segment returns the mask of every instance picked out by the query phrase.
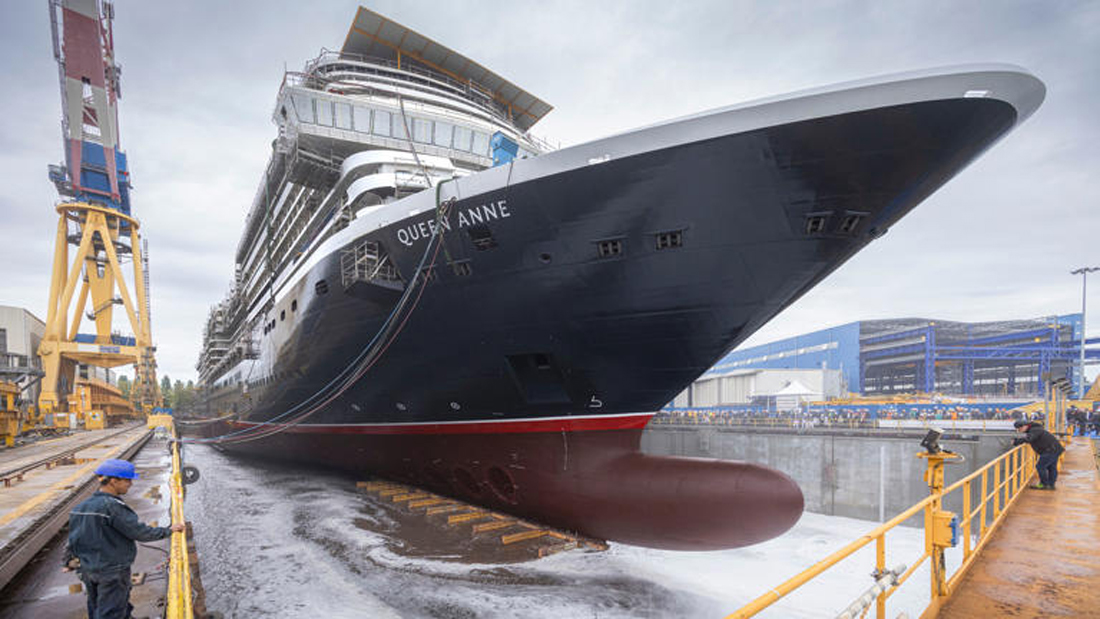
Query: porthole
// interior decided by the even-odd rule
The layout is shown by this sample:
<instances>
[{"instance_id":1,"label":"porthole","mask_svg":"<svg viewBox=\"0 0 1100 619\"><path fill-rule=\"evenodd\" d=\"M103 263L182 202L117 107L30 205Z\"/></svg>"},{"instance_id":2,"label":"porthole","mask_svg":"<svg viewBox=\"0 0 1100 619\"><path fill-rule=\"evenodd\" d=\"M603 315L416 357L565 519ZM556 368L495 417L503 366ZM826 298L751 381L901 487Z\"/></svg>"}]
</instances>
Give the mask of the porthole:
<instances>
[{"instance_id":1,"label":"porthole","mask_svg":"<svg viewBox=\"0 0 1100 619\"><path fill-rule=\"evenodd\" d=\"M292 300L291 307L291 311L294 312L296 311L297 307L297 303L296 299L294 300Z\"/></svg>"},{"instance_id":2,"label":"porthole","mask_svg":"<svg viewBox=\"0 0 1100 619\"><path fill-rule=\"evenodd\" d=\"M286 314L285 310L282 310L280 313L280 321L285 320L285 314Z\"/></svg>"}]
</instances>

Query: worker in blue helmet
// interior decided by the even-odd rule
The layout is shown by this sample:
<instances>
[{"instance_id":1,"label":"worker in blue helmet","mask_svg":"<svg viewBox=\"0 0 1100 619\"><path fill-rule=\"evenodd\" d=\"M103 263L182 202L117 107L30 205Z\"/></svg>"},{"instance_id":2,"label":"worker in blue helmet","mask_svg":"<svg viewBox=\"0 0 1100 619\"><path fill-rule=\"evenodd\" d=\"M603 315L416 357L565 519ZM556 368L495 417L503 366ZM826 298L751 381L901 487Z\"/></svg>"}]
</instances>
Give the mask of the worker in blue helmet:
<instances>
[{"instance_id":1,"label":"worker in blue helmet","mask_svg":"<svg viewBox=\"0 0 1100 619\"><path fill-rule=\"evenodd\" d=\"M184 530L184 524L174 524L170 527L151 527L140 522L137 515L120 497L125 495L138 475L133 464L125 460L107 459L96 468L95 473L99 478L99 490L70 511L68 549L64 562L64 570L78 569L87 594L87 610L89 619L125 619L131 617L132 607L129 602L131 583L131 566L136 555L136 541L155 541Z\"/></svg>"}]
</instances>

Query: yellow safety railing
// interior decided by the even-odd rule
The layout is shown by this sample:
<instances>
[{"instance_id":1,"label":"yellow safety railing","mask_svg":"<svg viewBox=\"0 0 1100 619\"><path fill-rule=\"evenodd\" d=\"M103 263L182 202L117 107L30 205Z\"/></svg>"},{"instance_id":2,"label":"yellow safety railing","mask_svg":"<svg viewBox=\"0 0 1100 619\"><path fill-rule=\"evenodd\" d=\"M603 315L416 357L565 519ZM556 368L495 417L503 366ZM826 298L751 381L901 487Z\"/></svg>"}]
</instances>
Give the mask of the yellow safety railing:
<instances>
[{"instance_id":1,"label":"yellow safety railing","mask_svg":"<svg viewBox=\"0 0 1100 619\"><path fill-rule=\"evenodd\" d=\"M171 538L168 584L168 594L166 619L193 619L190 561L185 531L172 533ZM172 469L170 481L171 501L171 520L173 524L177 523L186 524L183 507L184 489L181 460L178 441L173 440L171 447L172 459ZM171 431L173 439L178 438L173 424Z\"/></svg>"},{"instance_id":2,"label":"yellow safety railing","mask_svg":"<svg viewBox=\"0 0 1100 619\"><path fill-rule=\"evenodd\" d=\"M886 574L886 533L923 511L925 526L925 550L875 601L877 619L885 619L887 601L925 561L931 560L931 602L922 617L933 616L956 587L1026 486L1034 471L1035 454L1027 445L1019 445L948 487L944 487L944 463L958 457L945 453L922 453L917 455L928 460L925 478L930 490L929 496L901 513L754 600L734 613L728 615L727 619L743 619L754 616L843 560L873 542L876 549L876 575ZM948 579L944 561L944 549L953 546L953 520L961 539L963 559L959 568ZM956 515L943 509L943 498L957 491L962 491L962 515L955 520ZM978 503L974 506L973 491L980 490ZM861 592L853 592L853 600Z\"/></svg>"}]
</instances>

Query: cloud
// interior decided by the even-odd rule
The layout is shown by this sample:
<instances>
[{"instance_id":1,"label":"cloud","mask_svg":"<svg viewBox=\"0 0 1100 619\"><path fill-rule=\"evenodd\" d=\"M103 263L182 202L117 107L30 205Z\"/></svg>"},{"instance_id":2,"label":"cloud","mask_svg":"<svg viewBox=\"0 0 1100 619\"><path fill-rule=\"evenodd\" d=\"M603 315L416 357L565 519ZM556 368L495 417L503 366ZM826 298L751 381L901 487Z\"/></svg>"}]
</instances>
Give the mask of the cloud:
<instances>
[{"instance_id":1,"label":"cloud","mask_svg":"<svg viewBox=\"0 0 1100 619\"><path fill-rule=\"evenodd\" d=\"M506 8L482 3L383 0L371 8L473 58L557 107L535 131L566 146L713 107L851 79L946 64L995 61L1024 65L1048 84L1048 100L1034 117L751 339L751 343L860 319L918 315L968 321L1078 312L1081 282L1067 271L1083 264L1100 264L1095 240L1100 228L1100 197L1094 177L1100 166L1100 122L1092 109L1100 94L1100 3L1011 1L890 3L627 2L516 2ZM151 246L153 314L161 371L176 379L192 379L207 309L223 297L231 278L237 241L276 133L269 117L284 69L297 70L323 47L340 48L355 10L356 3L249 2L118 2L115 32L118 59L123 64L122 138L135 178L134 207ZM0 119L0 208L5 236L23 241L0 245L4 279L2 303L24 306L43 316L56 217L45 166L61 159L57 78L46 12L38 3L5 3L0 24L0 68L10 84Z\"/></svg>"}]
</instances>

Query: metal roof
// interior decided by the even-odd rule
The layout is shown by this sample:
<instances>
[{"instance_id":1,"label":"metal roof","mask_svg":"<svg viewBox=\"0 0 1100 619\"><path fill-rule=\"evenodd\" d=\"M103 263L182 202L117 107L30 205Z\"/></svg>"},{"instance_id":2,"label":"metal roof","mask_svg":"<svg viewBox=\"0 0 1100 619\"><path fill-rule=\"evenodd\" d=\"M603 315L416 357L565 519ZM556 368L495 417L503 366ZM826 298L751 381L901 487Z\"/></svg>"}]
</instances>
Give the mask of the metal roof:
<instances>
[{"instance_id":1,"label":"metal roof","mask_svg":"<svg viewBox=\"0 0 1100 619\"><path fill-rule=\"evenodd\" d=\"M396 60L400 57L409 57L443 74L463 83L471 81L487 89L498 102L511 109L513 118L517 126L526 131L553 109L551 105L527 92L476 62L410 29L364 7L359 7L342 48L341 52Z\"/></svg>"}]
</instances>

